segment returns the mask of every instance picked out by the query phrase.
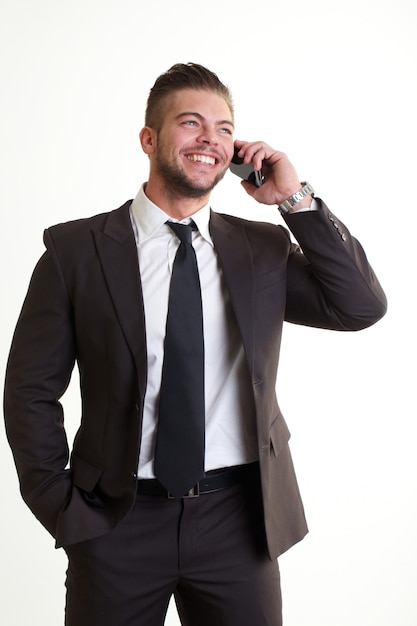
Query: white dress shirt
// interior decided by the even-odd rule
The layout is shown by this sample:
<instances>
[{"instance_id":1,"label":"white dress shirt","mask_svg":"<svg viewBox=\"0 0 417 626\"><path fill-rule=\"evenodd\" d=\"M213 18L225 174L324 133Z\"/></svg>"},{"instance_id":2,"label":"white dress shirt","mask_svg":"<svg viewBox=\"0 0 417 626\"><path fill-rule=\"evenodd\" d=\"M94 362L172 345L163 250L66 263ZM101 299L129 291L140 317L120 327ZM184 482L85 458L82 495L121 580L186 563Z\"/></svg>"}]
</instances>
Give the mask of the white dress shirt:
<instances>
[{"instance_id":1,"label":"white dress shirt","mask_svg":"<svg viewBox=\"0 0 417 626\"><path fill-rule=\"evenodd\" d=\"M191 217L199 229L193 233L193 245L196 253L201 285L203 309L203 323L205 346L205 386L206 434L205 471L252 462L258 458L252 387L241 339L219 263L209 231L210 207L206 205ZM142 437L138 471L139 478L154 478L153 465L158 416L158 406L169 290L173 262L180 241L165 222L172 219L147 198L142 187L131 206L131 216L137 244L145 314L148 375L144 406ZM189 217L181 223L190 223Z\"/></svg>"}]
</instances>

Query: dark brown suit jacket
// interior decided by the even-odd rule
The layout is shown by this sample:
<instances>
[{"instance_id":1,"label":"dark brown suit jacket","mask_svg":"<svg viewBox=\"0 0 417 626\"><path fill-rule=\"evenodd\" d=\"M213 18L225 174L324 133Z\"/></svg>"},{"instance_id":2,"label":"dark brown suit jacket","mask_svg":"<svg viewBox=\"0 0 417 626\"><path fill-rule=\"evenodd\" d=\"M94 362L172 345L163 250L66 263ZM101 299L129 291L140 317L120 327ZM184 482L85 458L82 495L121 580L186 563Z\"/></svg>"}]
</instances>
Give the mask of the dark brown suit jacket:
<instances>
[{"instance_id":1,"label":"dark brown suit jacket","mask_svg":"<svg viewBox=\"0 0 417 626\"><path fill-rule=\"evenodd\" d=\"M135 499L135 482L141 436L142 411L147 375L144 314L137 251L127 204L112 212L52 227L45 232L46 251L35 269L14 336L6 374L5 413L7 432L19 475L23 499L56 540L57 547L78 542L109 532L130 511ZM386 299L361 247L323 203L319 211L290 215L285 219L304 252L291 242L286 228L212 213L210 229L236 315L251 377L255 404L266 531L271 559L283 552L305 535L307 527L288 445L289 432L278 406L275 387L283 321L339 330L357 330L375 323L386 311ZM83 412L68 466L69 452L59 399L66 390L75 362L79 369Z\"/></svg>"}]
</instances>

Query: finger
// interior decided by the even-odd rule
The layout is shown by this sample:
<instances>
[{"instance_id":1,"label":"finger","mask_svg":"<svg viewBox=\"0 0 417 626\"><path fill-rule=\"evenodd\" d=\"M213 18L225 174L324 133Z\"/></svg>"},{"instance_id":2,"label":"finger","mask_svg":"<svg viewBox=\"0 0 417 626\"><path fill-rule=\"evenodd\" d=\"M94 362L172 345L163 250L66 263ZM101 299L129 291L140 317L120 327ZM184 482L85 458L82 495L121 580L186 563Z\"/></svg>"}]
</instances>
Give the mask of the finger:
<instances>
[{"instance_id":1,"label":"finger","mask_svg":"<svg viewBox=\"0 0 417 626\"><path fill-rule=\"evenodd\" d=\"M275 155L278 157L279 153L266 143L261 141L253 142L244 142L238 141L239 153L239 157L242 158L244 163L252 163L255 169L260 170L262 167L263 161L270 162L276 160Z\"/></svg>"},{"instance_id":2,"label":"finger","mask_svg":"<svg viewBox=\"0 0 417 626\"><path fill-rule=\"evenodd\" d=\"M236 140L234 143L239 150L239 157L243 158L246 163L252 162L255 155L259 152L266 154L266 148L269 148L272 153L272 149L263 142L259 141L255 142L251 142ZM263 158L261 154L260 157Z\"/></svg>"},{"instance_id":3,"label":"finger","mask_svg":"<svg viewBox=\"0 0 417 626\"><path fill-rule=\"evenodd\" d=\"M242 180L241 183L241 185L246 192L246 193L252 197L254 196L254 194L258 188L254 185L250 183L250 182L246 180Z\"/></svg>"}]
</instances>

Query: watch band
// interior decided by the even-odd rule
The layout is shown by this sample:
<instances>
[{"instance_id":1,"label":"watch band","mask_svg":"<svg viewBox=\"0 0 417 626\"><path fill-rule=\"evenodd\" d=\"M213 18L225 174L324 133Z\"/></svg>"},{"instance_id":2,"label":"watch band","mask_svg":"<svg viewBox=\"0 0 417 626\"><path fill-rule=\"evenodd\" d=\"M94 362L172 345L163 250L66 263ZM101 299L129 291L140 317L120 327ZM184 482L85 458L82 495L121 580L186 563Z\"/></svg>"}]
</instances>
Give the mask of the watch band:
<instances>
[{"instance_id":1,"label":"watch band","mask_svg":"<svg viewBox=\"0 0 417 626\"><path fill-rule=\"evenodd\" d=\"M313 194L314 190L312 186L309 183L305 182L301 184L304 186L294 194L292 195L283 202L278 207L281 213L284 215L290 211L294 206L307 196Z\"/></svg>"}]
</instances>

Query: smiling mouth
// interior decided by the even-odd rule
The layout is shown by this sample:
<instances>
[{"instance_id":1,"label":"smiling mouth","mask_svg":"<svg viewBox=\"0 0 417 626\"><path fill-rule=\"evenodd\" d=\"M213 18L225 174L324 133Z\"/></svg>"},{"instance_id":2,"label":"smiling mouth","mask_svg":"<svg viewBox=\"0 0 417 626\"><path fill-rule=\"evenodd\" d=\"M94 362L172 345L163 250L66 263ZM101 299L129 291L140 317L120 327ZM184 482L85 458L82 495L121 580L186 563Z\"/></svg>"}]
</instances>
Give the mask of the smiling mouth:
<instances>
[{"instance_id":1,"label":"smiling mouth","mask_svg":"<svg viewBox=\"0 0 417 626\"><path fill-rule=\"evenodd\" d=\"M190 154L192 155L187 155L187 159L190 160L194 162L198 162L210 165L215 165L216 163L216 158L215 158L211 156L198 154Z\"/></svg>"}]
</instances>

